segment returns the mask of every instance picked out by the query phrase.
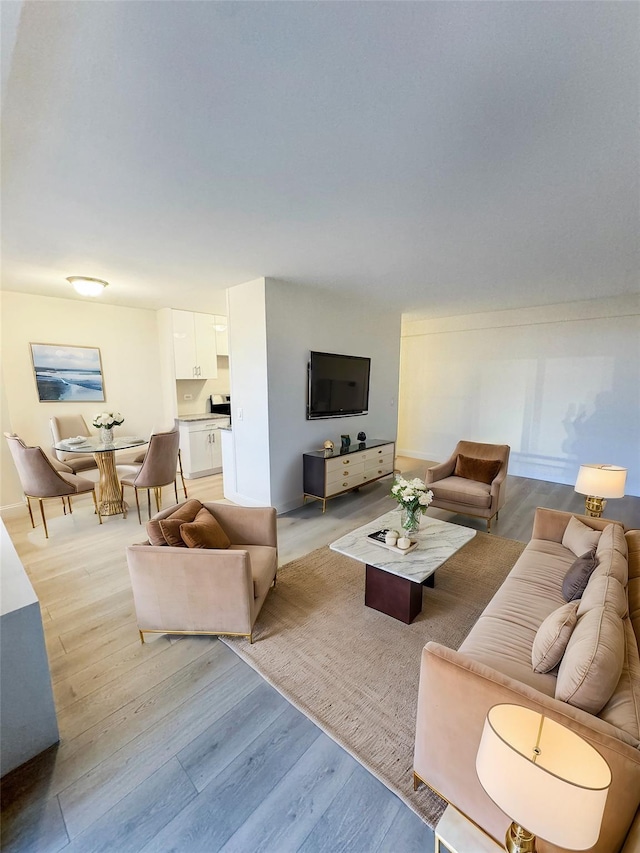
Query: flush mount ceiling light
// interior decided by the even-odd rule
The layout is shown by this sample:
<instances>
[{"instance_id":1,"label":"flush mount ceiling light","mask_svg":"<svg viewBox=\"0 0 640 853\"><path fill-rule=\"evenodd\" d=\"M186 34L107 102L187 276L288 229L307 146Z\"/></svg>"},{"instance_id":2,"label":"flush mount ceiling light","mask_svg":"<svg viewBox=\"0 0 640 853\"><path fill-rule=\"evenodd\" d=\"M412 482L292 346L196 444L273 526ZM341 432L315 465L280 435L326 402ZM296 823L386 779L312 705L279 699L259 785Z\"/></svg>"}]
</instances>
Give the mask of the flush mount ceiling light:
<instances>
[{"instance_id":1,"label":"flush mount ceiling light","mask_svg":"<svg viewBox=\"0 0 640 853\"><path fill-rule=\"evenodd\" d=\"M100 279L82 276L69 276L66 280L70 282L78 293L84 296L99 296L104 290L108 286L108 282Z\"/></svg>"}]
</instances>

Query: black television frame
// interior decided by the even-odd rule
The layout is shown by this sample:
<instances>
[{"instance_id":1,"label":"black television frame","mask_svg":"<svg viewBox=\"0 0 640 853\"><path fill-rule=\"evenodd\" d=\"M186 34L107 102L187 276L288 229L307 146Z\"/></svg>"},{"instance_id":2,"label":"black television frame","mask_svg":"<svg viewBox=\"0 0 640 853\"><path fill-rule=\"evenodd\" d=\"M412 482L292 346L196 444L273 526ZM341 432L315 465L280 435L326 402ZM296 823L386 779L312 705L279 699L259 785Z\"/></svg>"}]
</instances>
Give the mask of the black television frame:
<instances>
[{"instance_id":1,"label":"black television frame","mask_svg":"<svg viewBox=\"0 0 640 853\"><path fill-rule=\"evenodd\" d=\"M326 419L342 417L349 417L369 414L368 410L370 387L371 357L366 357L316 351L310 351L310 355L307 367L307 408L306 412L307 420ZM366 375L365 407L356 409L342 410L337 409L329 412L316 413L312 411L313 394L312 377L312 364L314 356L325 356L336 359L342 359L367 366Z\"/></svg>"}]
</instances>

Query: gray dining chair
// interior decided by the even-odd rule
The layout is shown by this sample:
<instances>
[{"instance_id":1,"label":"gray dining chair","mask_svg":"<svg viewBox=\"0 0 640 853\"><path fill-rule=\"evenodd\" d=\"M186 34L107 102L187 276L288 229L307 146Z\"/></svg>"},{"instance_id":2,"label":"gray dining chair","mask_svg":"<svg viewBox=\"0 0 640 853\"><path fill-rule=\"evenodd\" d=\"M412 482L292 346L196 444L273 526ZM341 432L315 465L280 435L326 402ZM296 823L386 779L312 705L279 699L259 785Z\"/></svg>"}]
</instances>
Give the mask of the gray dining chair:
<instances>
[{"instance_id":1,"label":"gray dining chair","mask_svg":"<svg viewBox=\"0 0 640 853\"><path fill-rule=\"evenodd\" d=\"M65 463L49 459L40 446L28 447L16 434L4 433L13 457L26 500L32 527L36 528L29 499L38 499L44 529L45 537L49 539L43 501L52 498L61 498L65 516L68 508L72 514L71 496L91 492L96 513L101 525L102 519L97 502L94 483L73 473Z\"/></svg>"},{"instance_id":2,"label":"gray dining chair","mask_svg":"<svg viewBox=\"0 0 640 853\"><path fill-rule=\"evenodd\" d=\"M154 493L157 511L161 510L162 487L173 483L175 492L176 503L178 502L177 479L177 467L179 447L179 430L175 428L169 432L151 434L148 448L141 462L134 465L118 466L120 478L122 499L124 500L124 486L133 487L135 494L139 523L142 524L138 492L142 489L147 491L147 498L149 518L151 517L151 489Z\"/></svg>"}]
</instances>

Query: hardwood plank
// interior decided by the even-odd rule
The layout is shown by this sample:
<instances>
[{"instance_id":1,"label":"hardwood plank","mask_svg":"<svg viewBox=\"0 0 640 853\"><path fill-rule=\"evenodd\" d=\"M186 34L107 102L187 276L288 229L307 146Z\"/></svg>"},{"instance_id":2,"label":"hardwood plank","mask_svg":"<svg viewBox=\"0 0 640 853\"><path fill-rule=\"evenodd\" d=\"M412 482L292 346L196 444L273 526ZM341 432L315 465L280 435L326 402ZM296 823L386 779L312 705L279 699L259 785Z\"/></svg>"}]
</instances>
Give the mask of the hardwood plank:
<instances>
[{"instance_id":1,"label":"hardwood plank","mask_svg":"<svg viewBox=\"0 0 640 853\"><path fill-rule=\"evenodd\" d=\"M404 807L399 809L387 832L381 842L378 848L379 853L389 853L389 851L402 851L402 853L423 853L434 849L434 833L422 820L418 815L408 808Z\"/></svg>"},{"instance_id":2,"label":"hardwood plank","mask_svg":"<svg viewBox=\"0 0 640 853\"><path fill-rule=\"evenodd\" d=\"M358 763L334 742L327 737L317 738L289 771L262 799L255 809L221 849L227 853L259 853L296 851L335 797L355 771Z\"/></svg>"},{"instance_id":3,"label":"hardwood plank","mask_svg":"<svg viewBox=\"0 0 640 853\"><path fill-rule=\"evenodd\" d=\"M148 840L152 838L196 797L196 791L177 759L173 758L161 767L71 842L65 849L65 853L112 853L116 850L120 853L136 853Z\"/></svg>"},{"instance_id":4,"label":"hardwood plank","mask_svg":"<svg viewBox=\"0 0 640 853\"><path fill-rule=\"evenodd\" d=\"M2 830L2 853L55 853L67 847L69 840L62 816L58 799L54 797L47 800L34 802L24 808L7 808L3 801Z\"/></svg>"},{"instance_id":5,"label":"hardwood plank","mask_svg":"<svg viewBox=\"0 0 640 853\"><path fill-rule=\"evenodd\" d=\"M174 711L166 715L153 726L108 757L61 792L59 798L69 837L73 839L166 762L261 683L260 677L250 668L240 668L231 675L225 676Z\"/></svg>"},{"instance_id":6,"label":"hardwood plank","mask_svg":"<svg viewBox=\"0 0 640 853\"><path fill-rule=\"evenodd\" d=\"M186 747L177 754L178 759L198 791L202 791L210 781L238 756L246 746L247 742L256 739L288 706L287 701L271 686L263 682L247 695L245 699L189 743Z\"/></svg>"},{"instance_id":7,"label":"hardwood plank","mask_svg":"<svg viewBox=\"0 0 640 853\"><path fill-rule=\"evenodd\" d=\"M299 847L295 848L300 853L332 853L337 850L367 853L378 849L400 810L406 811L404 804L397 798L389 796L389 791L381 782L357 764L350 777ZM399 845L389 849L405 851L401 838Z\"/></svg>"},{"instance_id":8,"label":"hardwood plank","mask_svg":"<svg viewBox=\"0 0 640 853\"><path fill-rule=\"evenodd\" d=\"M320 730L294 707L288 706L272 725L247 746L243 753L229 765L172 821L150 842L142 849L141 853L211 853L218 850L255 810L265 792L269 792L284 778L299 759L321 736ZM248 850L253 848L253 841Z\"/></svg>"}]
</instances>

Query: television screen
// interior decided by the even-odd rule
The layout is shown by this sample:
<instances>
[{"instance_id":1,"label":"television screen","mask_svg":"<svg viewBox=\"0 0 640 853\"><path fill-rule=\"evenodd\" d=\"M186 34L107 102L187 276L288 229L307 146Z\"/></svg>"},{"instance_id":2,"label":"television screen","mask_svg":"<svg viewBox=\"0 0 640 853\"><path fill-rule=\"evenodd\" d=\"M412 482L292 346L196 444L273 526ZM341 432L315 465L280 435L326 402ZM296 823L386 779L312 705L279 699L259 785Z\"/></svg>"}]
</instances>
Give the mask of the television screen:
<instances>
[{"instance_id":1,"label":"television screen","mask_svg":"<svg viewBox=\"0 0 640 853\"><path fill-rule=\"evenodd\" d=\"M318 352L310 352L307 419L335 417L362 414L366 414L368 409L370 362L370 358Z\"/></svg>"}]
</instances>

